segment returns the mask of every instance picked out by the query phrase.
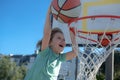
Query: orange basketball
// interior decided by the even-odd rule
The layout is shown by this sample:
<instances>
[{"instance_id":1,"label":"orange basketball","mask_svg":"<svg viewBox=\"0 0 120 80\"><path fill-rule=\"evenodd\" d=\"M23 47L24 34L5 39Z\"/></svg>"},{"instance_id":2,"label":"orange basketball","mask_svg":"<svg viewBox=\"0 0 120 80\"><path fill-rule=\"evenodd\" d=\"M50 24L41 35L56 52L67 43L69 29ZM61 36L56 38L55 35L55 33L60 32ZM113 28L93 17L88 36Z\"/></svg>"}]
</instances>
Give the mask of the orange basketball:
<instances>
[{"instance_id":1,"label":"orange basketball","mask_svg":"<svg viewBox=\"0 0 120 80\"><path fill-rule=\"evenodd\" d=\"M108 39L103 39L101 43L101 45L105 47L106 46L110 44L108 43L110 43Z\"/></svg>"},{"instance_id":2,"label":"orange basketball","mask_svg":"<svg viewBox=\"0 0 120 80\"><path fill-rule=\"evenodd\" d=\"M68 23L71 19L75 19L75 18L79 17L80 13L81 5L80 0L53 0L51 6L51 11L55 19L63 23Z\"/></svg>"},{"instance_id":3,"label":"orange basketball","mask_svg":"<svg viewBox=\"0 0 120 80\"><path fill-rule=\"evenodd\" d=\"M103 38L101 42L101 39L103 35L98 35L99 39L97 40L102 43L100 44L105 47L109 45L109 44L112 39L112 34L106 34L107 38Z\"/></svg>"}]
</instances>

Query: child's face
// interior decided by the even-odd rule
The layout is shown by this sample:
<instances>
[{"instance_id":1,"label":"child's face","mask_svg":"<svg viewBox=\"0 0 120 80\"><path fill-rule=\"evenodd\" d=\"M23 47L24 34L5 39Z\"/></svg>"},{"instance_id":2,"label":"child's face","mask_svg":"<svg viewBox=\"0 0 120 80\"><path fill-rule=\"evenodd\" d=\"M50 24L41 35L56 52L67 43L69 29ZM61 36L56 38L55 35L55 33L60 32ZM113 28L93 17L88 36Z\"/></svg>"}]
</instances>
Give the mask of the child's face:
<instances>
[{"instance_id":1,"label":"child's face","mask_svg":"<svg viewBox=\"0 0 120 80\"><path fill-rule=\"evenodd\" d=\"M51 42L50 41L50 46L51 46L54 52L58 53L62 52L66 44L65 41L64 35L63 34L58 32L59 33L55 33L55 34Z\"/></svg>"}]
</instances>

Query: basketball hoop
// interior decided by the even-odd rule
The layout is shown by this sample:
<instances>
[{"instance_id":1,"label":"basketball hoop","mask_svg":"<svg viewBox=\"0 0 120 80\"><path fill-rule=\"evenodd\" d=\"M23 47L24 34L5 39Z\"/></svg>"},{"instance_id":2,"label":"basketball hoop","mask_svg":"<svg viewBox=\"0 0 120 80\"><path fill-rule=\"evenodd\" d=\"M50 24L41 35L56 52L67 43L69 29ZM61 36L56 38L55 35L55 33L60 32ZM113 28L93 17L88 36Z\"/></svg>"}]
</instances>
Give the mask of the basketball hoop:
<instances>
[{"instance_id":1,"label":"basketball hoop","mask_svg":"<svg viewBox=\"0 0 120 80\"><path fill-rule=\"evenodd\" d=\"M78 56L79 61L80 59L79 66L80 68L78 72L77 79L80 80L94 80L96 79L96 75L99 69L102 64L110 54L112 51L112 50L116 48L120 42L120 16L112 15L97 15L93 16L88 16L75 19L69 22L68 27L69 25L70 31L71 31L75 34L77 45L80 41L83 47L83 50L79 49ZM70 29L73 28L77 30ZM91 28L92 26L92 30Z\"/></svg>"}]
</instances>

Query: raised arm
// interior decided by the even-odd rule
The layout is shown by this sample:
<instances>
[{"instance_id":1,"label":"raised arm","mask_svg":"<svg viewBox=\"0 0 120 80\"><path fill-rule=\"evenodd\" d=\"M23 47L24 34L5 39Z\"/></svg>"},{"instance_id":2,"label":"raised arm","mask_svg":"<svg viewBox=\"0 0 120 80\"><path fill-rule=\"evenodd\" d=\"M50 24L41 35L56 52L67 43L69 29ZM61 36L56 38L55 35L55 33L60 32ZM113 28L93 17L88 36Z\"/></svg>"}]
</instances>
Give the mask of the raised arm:
<instances>
[{"instance_id":1,"label":"raised arm","mask_svg":"<svg viewBox=\"0 0 120 80\"><path fill-rule=\"evenodd\" d=\"M76 57L77 56L78 48L78 44L76 44L75 33L76 35L75 30L76 29L72 28L70 30L70 34L72 45L72 51L71 51L66 54L66 59L69 60L70 60Z\"/></svg>"},{"instance_id":2,"label":"raised arm","mask_svg":"<svg viewBox=\"0 0 120 80\"><path fill-rule=\"evenodd\" d=\"M51 26L50 16L51 12L49 7L48 12L46 18L46 20L44 28L44 33L42 41L41 50L43 50L49 46L49 42L51 34L51 29L52 31Z\"/></svg>"}]
</instances>

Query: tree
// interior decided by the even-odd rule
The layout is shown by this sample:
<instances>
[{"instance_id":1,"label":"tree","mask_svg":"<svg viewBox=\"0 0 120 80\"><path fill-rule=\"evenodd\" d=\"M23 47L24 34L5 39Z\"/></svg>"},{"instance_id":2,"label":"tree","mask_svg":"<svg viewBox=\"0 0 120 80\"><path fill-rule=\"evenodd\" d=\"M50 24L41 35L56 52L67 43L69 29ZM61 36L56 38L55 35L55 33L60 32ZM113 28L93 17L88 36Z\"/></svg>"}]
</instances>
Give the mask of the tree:
<instances>
[{"instance_id":1,"label":"tree","mask_svg":"<svg viewBox=\"0 0 120 80\"><path fill-rule=\"evenodd\" d=\"M22 64L19 68L19 71L22 75L22 80L25 76L27 71L27 68L23 65Z\"/></svg>"},{"instance_id":2,"label":"tree","mask_svg":"<svg viewBox=\"0 0 120 80\"><path fill-rule=\"evenodd\" d=\"M114 54L114 80L120 80L120 50L115 50L115 52L114 52L115 54ZM102 66L100 67L100 71L103 74L102 76L101 75L97 75L97 80L99 80L100 78L103 78L103 75L105 74L105 63L102 64ZM103 79L100 79L103 80ZM99 78L99 77L101 77Z\"/></svg>"},{"instance_id":3,"label":"tree","mask_svg":"<svg viewBox=\"0 0 120 80\"><path fill-rule=\"evenodd\" d=\"M115 64L114 68L115 67L114 71L115 70L114 76L114 80L120 80L120 51L116 50L115 53L115 57L114 60L115 58L114 66Z\"/></svg>"},{"instance_id":4,"label":"tree","mask_svg":"<svg viewBox=\"0 0 120 80\"><path fill-rule=\"evenodd\" d=\"M17 66L15 62L11 62L10 59L10 57L5 56L1 58L0 61L0 80L23 80L24 77L26 73L26 68L23 66Z\"/></svg>"},{"instance_id":5,"label":"tree","mask_svg":"<svg viewBox=\"0 0 120 80\"><path fill-rule=\"evenodd\" d=\"M105 75L101 73L100 75L96 75L96 79L99 80L104 80L105 79Z\"/></svg>"}]
</instances>

